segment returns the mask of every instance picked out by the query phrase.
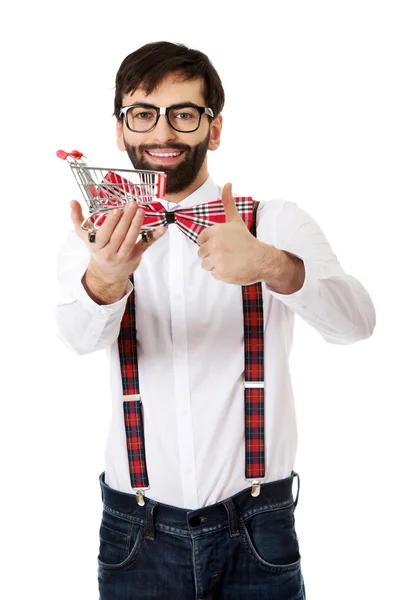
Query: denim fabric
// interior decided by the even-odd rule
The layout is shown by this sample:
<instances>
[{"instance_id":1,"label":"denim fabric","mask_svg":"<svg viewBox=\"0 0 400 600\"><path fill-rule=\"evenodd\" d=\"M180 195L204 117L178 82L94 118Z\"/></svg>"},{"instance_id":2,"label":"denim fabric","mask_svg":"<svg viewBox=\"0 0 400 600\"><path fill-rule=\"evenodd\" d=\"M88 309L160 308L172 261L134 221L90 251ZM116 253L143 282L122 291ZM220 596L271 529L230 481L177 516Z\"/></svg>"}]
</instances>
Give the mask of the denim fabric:
<instances>
[{"instance_id":1,"label":"denim fabric","mask_svg":"<svg viewBox=\"0 0 400 600\"><path fill-rule=\"evenodd\" d=\"M139 506L134 495L117 492L104 483L104 472L100 476L103 504L98 563L98 576L100 600L131 600L135 599L188 600L305 600L306 596L300 564L301 560L295 526L294 513L298 498L294 501L292 493L292 483L297 474L293 472L291 477L262 485L260 495L252 498L249 488L215 505L195 510L180 509L146 499L144 507Z\"/></svg>"}]
</instances>

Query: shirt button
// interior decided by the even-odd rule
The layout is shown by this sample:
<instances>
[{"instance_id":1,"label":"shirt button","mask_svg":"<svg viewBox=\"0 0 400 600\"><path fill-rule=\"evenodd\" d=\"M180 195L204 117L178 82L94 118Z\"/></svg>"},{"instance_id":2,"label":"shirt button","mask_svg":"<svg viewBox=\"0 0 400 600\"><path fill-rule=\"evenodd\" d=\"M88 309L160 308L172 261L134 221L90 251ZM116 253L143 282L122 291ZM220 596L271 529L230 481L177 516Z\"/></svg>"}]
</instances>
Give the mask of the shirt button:
<instances>
[{"instance_id":1,"label":"shirt button","mask_svg":"<svg viewBox=\"0 0 400 600\"><path fill-rule=\"evenodd\" d=\"M200 525L201 521L201 520L199 516L194 516L189 519L189 525L192 527L197 527Z\"/></svg>"}]
</instances>

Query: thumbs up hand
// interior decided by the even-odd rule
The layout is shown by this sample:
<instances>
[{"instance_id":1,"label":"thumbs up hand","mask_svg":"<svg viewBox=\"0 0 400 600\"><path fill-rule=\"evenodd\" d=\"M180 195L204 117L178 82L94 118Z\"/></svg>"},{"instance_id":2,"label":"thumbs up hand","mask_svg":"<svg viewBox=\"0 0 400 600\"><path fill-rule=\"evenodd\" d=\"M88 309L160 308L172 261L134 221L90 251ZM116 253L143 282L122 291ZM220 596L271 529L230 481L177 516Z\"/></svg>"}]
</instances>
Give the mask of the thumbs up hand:
<instances>
[{"instance_id":1,"label":"thumbs up hand","mask_svg":"<svg viewBox=\"0 0 400 600\"><path fill-rule=\"evenodd\" d=\"M203 230L198 238L198 256L203 259L201 264L202 268L210 272L215 279L228 283L240 285L249 285L258 281L262 280L263 267L265 263L266 253L269 247L256 239L249 231L238 210L232 194L232 184L228 183L224 187L222 193L222 202L224 206L226 218L225 223L213 225Z\"/></svg>"}]
</instances>

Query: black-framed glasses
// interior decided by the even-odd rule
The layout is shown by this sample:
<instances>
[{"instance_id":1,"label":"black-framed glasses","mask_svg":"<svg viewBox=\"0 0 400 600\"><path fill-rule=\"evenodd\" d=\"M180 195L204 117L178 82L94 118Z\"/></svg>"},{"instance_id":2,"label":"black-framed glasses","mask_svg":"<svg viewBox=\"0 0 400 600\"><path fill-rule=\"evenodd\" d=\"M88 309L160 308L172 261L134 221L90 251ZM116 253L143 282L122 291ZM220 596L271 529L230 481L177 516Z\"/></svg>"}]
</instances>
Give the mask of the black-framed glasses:
<instances>
[{"instance_id":1,"label":"black-framed glasses","mask_svg":"<svg viewBox=\"0 0 400 600\"><path fill-rule=\"evenodd\" d=\"M127 128L132 132L143 133L151 130L156 126L161 115L165 115L170 126L175 130L179 132L195 132L199 127L203 113L212 118L215 116L211 108L206 107L202 107L189 103L173 105L168 107L159 107L149 104L142 103L123 107L120 110L120 117L124 117Z\"/></svg>"}]
</instances>

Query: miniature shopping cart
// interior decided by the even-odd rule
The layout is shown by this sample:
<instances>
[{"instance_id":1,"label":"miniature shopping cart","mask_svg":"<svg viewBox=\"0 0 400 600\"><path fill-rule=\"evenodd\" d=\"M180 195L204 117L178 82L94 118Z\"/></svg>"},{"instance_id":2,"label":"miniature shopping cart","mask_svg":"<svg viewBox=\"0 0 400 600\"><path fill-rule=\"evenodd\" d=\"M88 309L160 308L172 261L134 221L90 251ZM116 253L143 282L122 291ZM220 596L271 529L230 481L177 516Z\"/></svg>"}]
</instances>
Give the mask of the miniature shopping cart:
<instances>
[{"instance_id":1,"label":"miniature shopping cart","mask_svg":"<svg viewBox=\"0 0 400 600\"><path fill-rule=\"evenodd\" d=\"M125 169L113 169L94 167L81 152L74 150L70 153L59 150L56 155L63 160L67 160L80 189L89 208L89 216L81 224L82 229L90 232L97 230L104 221L108 213L117 208L123 209L128 202L135 201L140 205L145 205L155 202L166 195L166 174L160 171ZM142 232L152 228L142 227Z\"/></svg>"}]
</instances>

